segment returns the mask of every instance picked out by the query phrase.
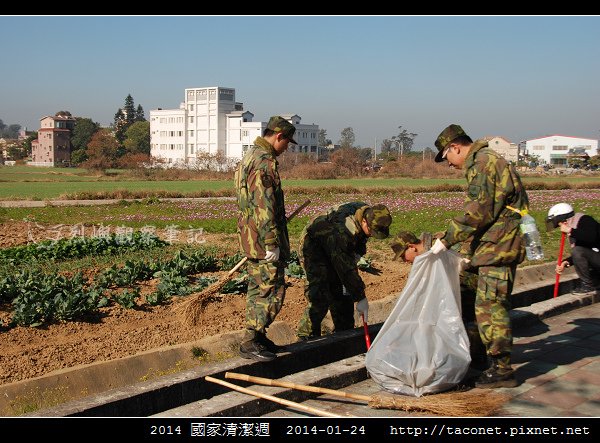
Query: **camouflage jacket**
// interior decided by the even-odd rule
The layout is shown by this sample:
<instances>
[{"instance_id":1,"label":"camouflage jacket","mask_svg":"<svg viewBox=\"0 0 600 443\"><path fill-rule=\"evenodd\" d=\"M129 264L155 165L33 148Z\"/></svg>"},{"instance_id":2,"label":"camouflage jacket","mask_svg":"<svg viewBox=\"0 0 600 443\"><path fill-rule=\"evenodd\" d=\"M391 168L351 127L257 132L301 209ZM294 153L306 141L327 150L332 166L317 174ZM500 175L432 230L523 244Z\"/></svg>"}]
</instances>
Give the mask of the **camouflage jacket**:
<instances>
[{"instance_id":1,"label":"camouflage jacket","mask_svg":"<svg viewBox=\"0 0 600 443\"><path fill-rule=\"evenodd\" d=\"M366 245L368 238L363 231L360 223L364 210L369 206L362 202L349 202L332 207L327 211L316 216L304 230L301 241L300 251L306 235L313 241L318 242L321 246L320 250L325 254L334 268L340 280L354 301L358 301L365 297L365 285L359 274L356 255L363 256L366 252Z\"/></svg>"},{"instance_id":2,"label":"camouflage jacket","mask_svg":"<svg viewBox=\"0 0 600 443\"><path fill-rule=\"evenodd\" d=\"M522 262L525 255L524 243L520 229L520 215L508 209L507 205L519 209L529 208L528 197L521 181L512 164L508 163L504 158L489 147L487 141L477 140L473 144L465 161L465 174L468 184L467 195L465 201L464 214L456 217L452 220L442 240L448 247L462 241L470 241L469 253L472 266L503 266Z\"/></svg>"},{"instance_id":3,"label":"camouflage jacket","mask_svg":"<svg viewBox=\"0 0 600 443\"><path fill-rule=\"evenodd\" d=\"M263 259L267 250L280 249L280 261L289 258L290 250L285 211L284 196L281 186L281 182L278 170L278 162L272 146L263 137L257 137L255 141L241 161L235 174L235 183L239 210L238 219L238 238L241 250L247 257L255 259Z\"/></svg>"}]
</instances>

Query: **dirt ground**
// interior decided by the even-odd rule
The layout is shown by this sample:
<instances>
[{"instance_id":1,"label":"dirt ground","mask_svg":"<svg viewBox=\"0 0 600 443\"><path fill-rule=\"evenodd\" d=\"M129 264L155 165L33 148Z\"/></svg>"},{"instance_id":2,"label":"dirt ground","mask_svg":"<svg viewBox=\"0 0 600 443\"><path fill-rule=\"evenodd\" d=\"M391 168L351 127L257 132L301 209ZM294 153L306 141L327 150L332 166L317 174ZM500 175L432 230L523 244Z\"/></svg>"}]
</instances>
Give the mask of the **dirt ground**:
<instances>
[{"instance_id":1,"label":"dirt ground","mask_svg":"<svg viewBox=\"0 0 600 443\"><path fill-rule=\"evenodd\" d=\"M134 355L138 353L160 347L191 342L208 336L244 328L245 295L230 295L223 296L223 301L208 306L202 324L192 329L183 325L172 308L184 299L175 296L169 304L160 306L142 306L132 309L126 309L118 305L102 308L100 317L92 322L68 322L37 327L0 328L0 385L44 375L57 370ZM379 275L361 272L369 300L376 300L401 291L411 266L393 261L393 252L380 243L376 245L377 240L370 240L367 254L373 261L373 266L383 272ZM288 278L289 286L287 290L284 305L277 318L295 327L306 305L302 288L302 279ZM8 247L27 243L33 234L37 238L45 238L44 227L40 225L32 226L21 222L0 224L0 247ZM0 320L7 321L10 315L10 306L0 306ZM224 242L223 236L206 236L206 246L212 242ZM236 249L234 237L228 237L232 250Z\"/></svg>"}]
</instances>

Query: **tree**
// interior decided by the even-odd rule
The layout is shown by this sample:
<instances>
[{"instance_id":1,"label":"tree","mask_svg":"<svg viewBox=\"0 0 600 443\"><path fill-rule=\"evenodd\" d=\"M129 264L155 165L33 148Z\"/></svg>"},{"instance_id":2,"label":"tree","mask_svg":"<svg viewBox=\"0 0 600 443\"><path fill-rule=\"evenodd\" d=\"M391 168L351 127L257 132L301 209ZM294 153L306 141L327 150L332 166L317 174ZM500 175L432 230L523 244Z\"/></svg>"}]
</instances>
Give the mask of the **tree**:
<instances>
[{"instance_id":1,"label":"tree","mask_svg":"<svg viewBox=\"0 0 600 443\"><path fill-rule=\"evenodd\" d=\"M18 144L13 144L8 147L7 150L8 157L13 160L20 160L27 157L27 152L26 148L23 143L16 143Z\"/></svg>"},{"instance_id":2,"label":"tree","mask_svg":"<svg viewBox=\"0 0 600 443\"><path fill-rule=\"evenodd\" d=\"M103 170L117 166L118 151L119 149L119 144L114 135L108 129L99 129L93 136L87 147L88 160L81 165L85 167L96 170Z\"/></svg>"},{"instance_id":3,"label":"tree","mask_svg":"<svg viewBox=\"0 0 600 443\"><path fill-rule=\"evenodd\" d=\"M141 105L138 105L136 112L135 118L135 122L141 122L146 121L144 111Z\"/></svg>"},{"instance_id":4,"label":"tree","mask_svg":"<svg viewBox=\"0 0 600 443\"><path fill-rule=\"evenodd\" d=\"M125 134L128 128L136 121L145 121L143 107L139 104L136 112L136 110L133 98L129 93L125 99L123 108L119 108L114 117L114 129L116 138L121 145L125 139Z\"/></svg>"},{"instance_id":5,"label":"tree","mask_svg":"<svg viewBox=\"0 0 600 443\"><path fill-rule=\"evenodd\" d=\"M346 128L341 131L341 138L339 142L341 148L351 148L354 146L355 138L354 132L351 126Z\"/></svg>"},{"instance_id":6,"label":"tree","mask_svg":"<svg viewBox=\"0 0 600 443\"><path fill-rule=\"evenodd\" d=\"M122 109L120 107L114 117L114 128L115 136L119 143L123 142L125 138L125 133L127 129L127 125L125 116Z\"/></svg>"},{"instance_id":7,"label":"tree","mask_svg":"<svg viewBox=\"0 0 600 443\"><path fill-rule=\"evenodd\" d=\"M127 153L138 154L136 153L150 154L150 123L146 121L137 121L128 128L125 134L124 146L127 152Z\"/></svg>"},{"instance_id":8,"label":"tree","mask_svg":"<svg viewBox=\"0 0 600 443\"><path fill-rule=\"evenodd\" d=\"M392 137L392 140L396 142L398 146L398 158L402 157L403 153L407 153L411 151L415 137L419 134L413 133L409 133L406 129L402 129L402 125L397 128L402 130L400 132L398 135Z\"/></svg>"},{"instance_id":9,"label":"tree","mask_svg":"<svg viewBox=\"0 0 600 443\"><path fill-rule=\"evenodd\" d=\"M387 154L392 151L393 146L394 142L392 140L388 139L384 139L381 144L380 149L381 154Z\"/></svg>"},{"instance_id":10,"label":"tree","mask_svg":"<svg viewBox=\"0 0 600 443\"><path fill-rule=\"evenodd\" d=\"M17 124L12 124L7 126L1 119L0 122L0 137L1 137L9 139L17 139L19 135L19 132L21 128L21 125Z\"/></svg>"},{"instance_id":11,"label":"tree","mask_svg":"<svg viewBox=\"0 0 600 443\"><path fill-rule=\"evenodd\" d=\"M27 156L31 156L32 152L32 141L38 138L38 131L34 132L28 136L26 138L23 142L23 145L27 153Z\"/></svg>"},{"instance_id":12,"label":"tree","mask_svg":"<svg viewBox=\"0 0 600 443\"><path fill-rule=\"evenodd\" d=\"M323 129L319 130L318 142L319 146L323 147L332 144L331 140L327 138L327 130Z\"/></svg>"},{"instance_id":13,"label":"tree","mask_svg":"<svg viewBox=\"0 0 600 443\"><path fill-rule=\"evenodd\" d=\"M128 127L135 122L136 112L133 98L129 93L125 99L123 111L127 127Z\"/></svg>"},{"instance_id":14,"label":"tree","mask_svg":"<svg viewBox=\"0 0 600 443\"><path fill-rule=\"evenodd\" d=\"M99 124L93 121L89 118L85 118L77 117L76 120L73 131L72 130L71 142L73 151L81 149L85 150L95 132L99 129Z\"/></svg>"},{"instance_id":15,"label":"tree","mask_svg":"<svg viewBox=\"0 0 600 443\"><path fill-rule=\"evenodd\" d=\"M77 149L71 153L71 165L72 165L76 166L81 164L88 160L86 149Z\"/></svg>"}]
</instances>

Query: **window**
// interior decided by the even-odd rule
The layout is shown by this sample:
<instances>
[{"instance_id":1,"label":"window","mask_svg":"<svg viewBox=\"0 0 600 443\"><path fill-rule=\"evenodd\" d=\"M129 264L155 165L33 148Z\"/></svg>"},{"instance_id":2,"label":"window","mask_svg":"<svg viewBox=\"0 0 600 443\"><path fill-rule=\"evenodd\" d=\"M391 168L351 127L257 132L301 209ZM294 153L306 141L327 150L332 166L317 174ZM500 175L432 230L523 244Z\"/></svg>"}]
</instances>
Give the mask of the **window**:
<instances>
[{"instance_id":1,"label":"window","mask_svg":"<svg viewBox=\"0 0 600 443\"><path fill-rule=\"evenodd\" d=\"M194 135L194 130L190 130L188 131L189 137L193 137Z\"/></svg>"},{"instance_id":2,"label":"window","mask_svg":"<svg viewBox=\"0 0 600 443\"><path fill-rule=\"evenodd\" d=\"M194 116L190 116L189 119L189 121L190 123L194 123Z\"/></svg>"},{"instance_id":3,"label":"window","mask_svg":"<svg viewBox=\"0 0 600 443\"><path fill-rule=\"evenodd\" d=\"M189 110L192 111L194 111L194 105L192 104L189 105Z\"/></svg>"},{"instance_id":4,"label":"window","mask_svg":"<svg viewBox=\"0 0 600 443\"><path fill-rule=\"evenodd\" d=\"M568 150L568 146L564 145L553 145L552 148L553 151L566 151Z\"/></svg>"},{"instance_id":5,"label":"window","mask_svg":"<svg viewBox=\"0 0 600 443\"><path fill-rule=\"evenodd\" d=\"M535 145L534 147L533 145L533 150L536 151L543 151L545 150L545 146L543 145Z\"/></svg>"}]
</instances>

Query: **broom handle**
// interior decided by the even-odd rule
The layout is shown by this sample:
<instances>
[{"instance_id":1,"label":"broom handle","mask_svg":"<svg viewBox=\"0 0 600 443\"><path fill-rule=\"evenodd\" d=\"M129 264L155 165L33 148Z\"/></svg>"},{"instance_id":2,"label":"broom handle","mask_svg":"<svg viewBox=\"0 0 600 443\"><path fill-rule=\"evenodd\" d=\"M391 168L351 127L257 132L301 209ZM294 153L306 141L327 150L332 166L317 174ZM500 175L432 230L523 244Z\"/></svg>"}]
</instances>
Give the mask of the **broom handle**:
<instances>
[{"instance_id":1,"label":"broom handle","mask_svg":"<svg viewBox=\"0 0 600 443\"><path fill-rule=\"evenodd\" d=\"M362 319L363 323L365 339L367 351L370 349L371 345L371 341L369 333L368 328L367 322L365 321L364 314L361 314Z\"/></svg>"},{"instance_id":2,"label":"broom handle","mask_svg":"<svg viewBox=\"0 0 600 443\"><path fill-rule=\"evenodd\" d=\"M205 376L205 380L215 383L246 394L265 399L273 401L273 402L287 406L291 408L311 413L318 416L325 417L335 417L339 418L341 416L315 408L303 405L292 401L261 393L250 389L244 388L234 384L208 376Z\"/></svg>"},{"instance_id":3,"label":"broom handle","mask_svg":"<svg viewBox=\"0 0 600 443\"><path fill-rule=\"evenodd\" d=\"M307 206L311 201L309 200L311 199L307 200L294 211L287 217L287 221L291 220ZM230 276L234 274L239 268L245 264L248 259L248 257L244 257L229 271L227 275Z\"/></svg>"},{"instance_id":4,"label":"broom handle","mask_svg":"<svg viewBox=\"0 0 600 443\"><path fill-rule=\"evenodd\" d=\"M225 378L236 379L269 386L275 386L289 388L304 391L330 395L340 397L369 402L372 398L369 396L349 393L342 391L325 388L314 386L302 385L290 382L280 381L267 378L251 376L249 375L232 372L225 372Z\"/></svg>"},{"instance_id":5,"label":"broom handle","mask_svg":"<svg viewBox=\"0 0 600 443\"><path fill-rule=\"evenodd\" d=\"M559 266L561 265L562 261L563 254L566 235L565 232L562 232L561 240L560 245L557 264ZM557 271L556 276L556 277L553 297L556 298L558 294L560 275Z\"/></svg>"}]
</instances>

